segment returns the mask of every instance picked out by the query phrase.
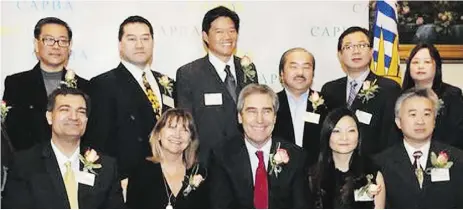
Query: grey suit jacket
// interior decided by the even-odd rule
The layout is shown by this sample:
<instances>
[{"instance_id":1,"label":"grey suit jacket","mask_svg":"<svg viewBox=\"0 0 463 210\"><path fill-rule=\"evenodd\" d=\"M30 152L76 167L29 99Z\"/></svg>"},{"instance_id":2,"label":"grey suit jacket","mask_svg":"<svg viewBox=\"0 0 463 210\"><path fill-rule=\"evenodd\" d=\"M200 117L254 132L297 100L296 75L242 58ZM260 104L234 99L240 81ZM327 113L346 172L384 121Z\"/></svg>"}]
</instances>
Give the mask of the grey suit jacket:
<instances>
[{"instance_id":1,"label":"grey suit jacket","mask_svg":"<svg viewBox=\"0 0 463 210\"><path fill-rule=\"evenodd\" d=\"M240 133L240 129L237 120L237 114L236 105L228 91L223 81L221 80L214 67L209 61L207 54L205 57L198 59L179 68L176 75L177 107L186 109L191 112L196 123L199 135L200 145L200 161L207 165L210 149L219 143L227 139ZM245 82L245 76L240 64L240 58L234 56L234 62L236 71L237 89L238 94L247 84L254 83L258 83L258 77L256 76L252 82L248 77ZM222 97L222 105L205 105L205 95L210 93L219 93Z\"/></svg>"}]
</instances>

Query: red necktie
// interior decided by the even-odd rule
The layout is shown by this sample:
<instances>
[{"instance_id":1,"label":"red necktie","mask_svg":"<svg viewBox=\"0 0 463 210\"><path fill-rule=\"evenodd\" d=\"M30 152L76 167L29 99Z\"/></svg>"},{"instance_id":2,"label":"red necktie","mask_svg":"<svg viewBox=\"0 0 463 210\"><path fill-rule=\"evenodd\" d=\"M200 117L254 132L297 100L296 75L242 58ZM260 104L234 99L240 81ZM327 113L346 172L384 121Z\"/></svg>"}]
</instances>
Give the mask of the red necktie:
<instances>
[{"instance_id":1,"label":"red necktie","mask_svg":"<svg viewBox=\"0 0 463 210\"><path fill-rule=\"evenodd\" d=\"M255 184L254 189L254 205L256 209L267 209L268 207L268 190L267 173L265 169L264 159L263 156L263 152L261 151L257 151L256 154L259 160L258 166L256 170Z\"/></svg>"}]
</instances>

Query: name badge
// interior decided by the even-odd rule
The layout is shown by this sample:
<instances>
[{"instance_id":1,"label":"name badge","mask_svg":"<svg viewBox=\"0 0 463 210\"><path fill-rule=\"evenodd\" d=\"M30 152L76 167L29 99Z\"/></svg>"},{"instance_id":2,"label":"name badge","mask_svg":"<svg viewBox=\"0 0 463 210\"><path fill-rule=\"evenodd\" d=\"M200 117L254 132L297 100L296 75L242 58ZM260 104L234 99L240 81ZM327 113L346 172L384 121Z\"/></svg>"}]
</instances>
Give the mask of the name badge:
<instances>
[{"instance_id":1,"label":"name badge","mask_svg":"<svg viewBox=\"0 0 463 210\"><path fill-rule=\"evenodd\" d=\"M205 104L206 106L215 105L222 105L222 93L205 93L204 96Z\"/></svg>"},{"instance_id":2,"label":"name badge","mask_svg":"<svg viewBox=\"0 0 463 210\"><path fill-rule=\"evenodd\" d=\"M173 98L172 98L168 96L163 94L162 96L163 100L163 103L168 106L172 108L175 108L174 103L174 102Z\"/></svg>"},{"instance_id":3,"label":"name badge","mask_svg":"<svg viewBox=\"0 0 463 210\"><path fill-rule=\"evenodd\" d=\"M371 115L370 113L359 110L357 110L356 113L355 113L359 121L360 122L364 124L369 125L372 117L372 113Z\"/></svg>"},{"instance_id":4,"label":"name badge","mask_svg":"<svg viewBox=\"0 0 463 210\"><path fill-rule=\"evenodd\" d=\"M319 114L311 112L305 112L304 117L303 117L305 122L307 122L315 124L319 124L320 116Z\"/></svg>"},{"instance_id":5,"label":"name badge","mask_svg":"<svg viewBox=\"0 0 463 210\"><path fill-rule=\"evenodd\" d=\"M78 183L81 183L86 185L93 186L94 184L95 178L95 174L87 173L89 172L78 171L76 174L76 179Z\"/></svg>"},{"instance_id":6,"label":"name badge","mask_svg":"<svg viewBox=\"0 0 463 210\"><path fill-rule=\"evenodd\" d=\"M354 195L355 201L365 202L368 201L372 201L375 199L372 197L368 196L368 195L365 191L361 196L360 193L360 189L358 189L354 191Z\"/></svg>"},{"instance_id":7,"label":"name badge","mask_svg":"<svg viewBox=\"0 0 463 210\"><path fill-rule=\"evenodd\" d=\"M432 168L431 171L431 181L433 182L448 181L450 180L449 169L445 168Z\"/></svg>"}]
</instances>

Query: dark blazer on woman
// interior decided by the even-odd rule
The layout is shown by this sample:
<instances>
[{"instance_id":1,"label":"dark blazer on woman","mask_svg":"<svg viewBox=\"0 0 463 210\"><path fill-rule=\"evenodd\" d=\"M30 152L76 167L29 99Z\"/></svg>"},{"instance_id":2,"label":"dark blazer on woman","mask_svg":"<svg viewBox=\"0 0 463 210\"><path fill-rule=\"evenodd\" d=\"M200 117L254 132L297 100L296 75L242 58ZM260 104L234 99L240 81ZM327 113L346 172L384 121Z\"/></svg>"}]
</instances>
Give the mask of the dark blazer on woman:
<instances>
[{"instance_id":1,"label":"dark blazer on woman","mask_svg":"<svg viewBox=\"0 0 463 210\"><path fill-rule=\"evenodd\" d=\"M164 180L162 169L160 164L145 160L145 162L140 165L135 171L135 172L129 175L129 179L127 193L127 200L126 204L129 209L165 209L168 204L168 197L171 193L169 186ZM206 185L208 181L207 174L203 168L198 171L205 179L196 190L192 190L186 197L183 193L187 187L188 180L186 176L182 187L177 196L171 195L171 204L174 209L204 209L208 208L208 193ZM186 170L186 175L190 175L192 173L192 169Z\"/></svg>"}]
</instances>

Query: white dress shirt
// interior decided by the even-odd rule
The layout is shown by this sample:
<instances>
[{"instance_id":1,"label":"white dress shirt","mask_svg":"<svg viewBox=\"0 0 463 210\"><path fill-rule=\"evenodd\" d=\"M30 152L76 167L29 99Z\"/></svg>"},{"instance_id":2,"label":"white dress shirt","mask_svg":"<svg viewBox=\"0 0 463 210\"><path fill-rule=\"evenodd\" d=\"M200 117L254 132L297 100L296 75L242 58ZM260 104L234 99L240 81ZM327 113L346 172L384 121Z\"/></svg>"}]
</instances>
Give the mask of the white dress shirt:
<instances>
[{"instance_id":1,"label":"white dress shirt","mask_svg":"<svg viewBox=\"0 0 463 210\"><path fill-rule=\"evenodd\" d=\"M61 152L55 144L51 140L51 146L56 157L61 174L64 181L64 176L67 170L65 164L65 163L70 162L71 162L71 168L73 171L75 175L76 175L79 170L79 165L80 163L78 155L80 154L80 146L77 147L73 154L69 157L68 157ZM76 186L78 186L77 179L76 181Z\"/></svg>"},{"instance_id":2,"label":"white dress shirt","mask_svg":"<svg viewBox=\"0 0 463 210\"><path fill-rule=\"evenodd\" d=\"M256 154L257 151L259 150L263 151L264 164L267 172L269 158L272 142L272 140L271 139L264 144L260 149L253 146L252 144L248 142L250 140L245 139L245 144L248 152L252 170L253 179L253 183L255 184L255 180L256 172L259 162L259 160Z\"/></svg>"},{"instance_id":3,"label":"white dress shirt","mask_svg":"<svg viewBox=\"0 0 463 210\"><path fill-rule=\"evenodd\" d=\"M151 87L154 93L157 97L159 101L160 106L160 110L162 110L163 103L162 102L162 97L159 86L149 66L147 65L144 69L140 69L140 68L130 63L123 60L121 60L122 63L132 75L138 83L139 85L145 93L145 95L147 91L143 82L142 75L145 71L147 80Z\"/></svg>"},{"instance_id":4,"label":"white dress shirt","mask_svg":"<svg viewBox=\"0 0 463 210\"><path fill-rule=\"evenodd\" d=\"M297 99L285 88L286 93L290 110L294 132L295 138L295 143L302 148L303 143L304 125L305 127L304 115L307 109L307 105L308 97L310 89L306 92L304 93Z\"/></svg>"},{"instance_id":5,"label":"white dress shirt","mask_svg":"<svg viewBox=\"0 0 463 210\"><path fill-rule=\"evenodd\" d=\"M208 56L208 58L210 62L214 67L219 76L223 83L224 81L225 83L226 76L226 72L224 71L227 64L228 65L230 66L230 71L233 76L235 80L235 85L237 80L236 76L236 72L234 62L234 57L232 56L227 63L225 63L217 57L211 53L209 53Z\"/></svg>"},{"instance_id":6,"label":"white dress shirt","mask_svg":"<svg viewBox=\"0 0 463 210\"><path fill-rule=\"evenodd\" d=\"M429 140L426 144L419 148L415 148L413 147L408 143L404 140L404 145L412 165L414 164L415 158L413 157L413 153L417 151L421 151L422 152L422 156L419 159L420 164L424 171L426 168L427 160L429 152L431 142Z\"/></svg>"},{"instance_id":7,"label":"white dress shirt","mask_svg":"<svg viewBox=\"0 0 463 210\"><path fill-rule=\"evenodd\" d=\"M362 87L363 83L366 79L370 72L370 70L367 70L363 72L358 78L355 79L351 78L348 74L347 78L346 95L346 102L348 102L350 92L350 88L351 88L350 82L354 80L356 81L357 85L355 88L356 93L358 93L359 92L361 87Z\"/></svg>"}]
</instances>

